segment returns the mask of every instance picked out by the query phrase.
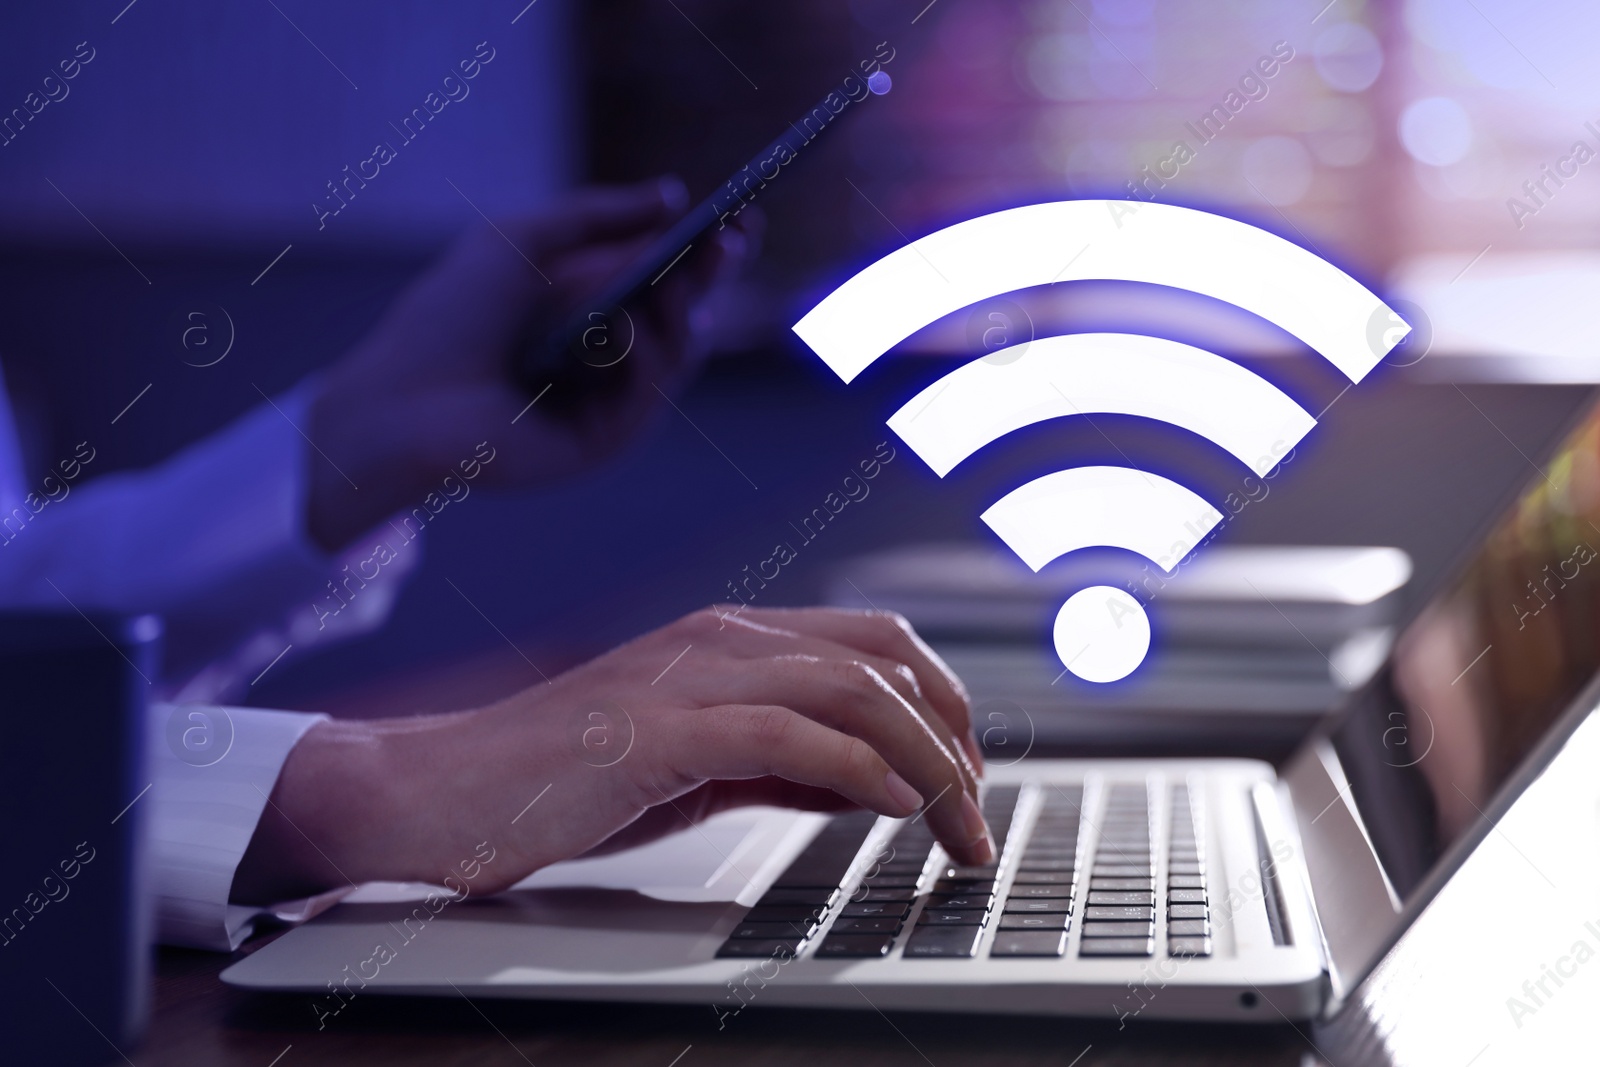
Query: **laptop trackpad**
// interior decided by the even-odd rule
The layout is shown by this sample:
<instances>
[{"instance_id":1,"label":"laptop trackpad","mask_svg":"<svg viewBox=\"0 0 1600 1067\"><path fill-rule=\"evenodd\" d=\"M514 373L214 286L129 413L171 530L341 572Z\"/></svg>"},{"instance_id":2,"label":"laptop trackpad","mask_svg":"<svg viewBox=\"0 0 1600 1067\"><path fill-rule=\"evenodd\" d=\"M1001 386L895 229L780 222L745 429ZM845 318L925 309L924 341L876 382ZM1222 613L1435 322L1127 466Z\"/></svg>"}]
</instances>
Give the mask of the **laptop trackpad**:
<instances>
[{"instance_id":1,"label":"laptop trackpad","mask_svg":"<svg viewBox=\"0 0 1600 1067\"><path fill-rule=\"evenodd\" d=\"M552 969L623 974L682 966L688 959L710 954L743 912L732 903L750 904L827 820L826 816L769 808L747 808L718 815L693 828L624 853L558 864L534 874L503 894L448 903L426 920L432 935L419 938L400 955L412 957L386 976L397 981L441 967L463 979L512 981L519 971ZM434 888L416 884L376 883L359 888L317 922L324 926L365 926L375 934L392 934L410 941L411 927L422 925L418 905ZM441 921L451 932L441 940Z\"/></svg>"}]
</instances>

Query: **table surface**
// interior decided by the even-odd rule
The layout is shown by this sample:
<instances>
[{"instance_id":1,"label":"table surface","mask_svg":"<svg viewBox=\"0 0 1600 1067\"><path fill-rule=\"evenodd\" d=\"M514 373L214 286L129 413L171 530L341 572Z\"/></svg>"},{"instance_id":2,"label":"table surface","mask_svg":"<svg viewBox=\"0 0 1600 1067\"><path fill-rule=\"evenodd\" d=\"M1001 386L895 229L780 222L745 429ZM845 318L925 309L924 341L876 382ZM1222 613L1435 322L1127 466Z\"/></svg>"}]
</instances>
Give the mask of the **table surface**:
<instances>
[{"instance_id":1,"label":"table surface","mask_svg":"<svg viewBox=\"0 0 1600 1067\"><path fill-rule=\"evenodd\" d=\"M690 1007L379 997L358 998L320 1032L307 996L250 994L224 985L217 976L233 957L167 948L158 954L153 1021L142 1044L128 1053L138 1067L204 1064L279 1067L319 1064L454 1065L561 1067L566 1064L683 1067L760 1063L764 1066L838 1064L907 1067L1045 1064L1075 1067L1102 1065L1277 1065L1301 1067L1322 1062L1303 1027L1178 1024L1129 1019L1122 1029L1112 1021L895 1013L748 1008L719 1028L714 1012ZM269 940L264 938L245 946L249 952Z\"/></svg>"}]
</instances>

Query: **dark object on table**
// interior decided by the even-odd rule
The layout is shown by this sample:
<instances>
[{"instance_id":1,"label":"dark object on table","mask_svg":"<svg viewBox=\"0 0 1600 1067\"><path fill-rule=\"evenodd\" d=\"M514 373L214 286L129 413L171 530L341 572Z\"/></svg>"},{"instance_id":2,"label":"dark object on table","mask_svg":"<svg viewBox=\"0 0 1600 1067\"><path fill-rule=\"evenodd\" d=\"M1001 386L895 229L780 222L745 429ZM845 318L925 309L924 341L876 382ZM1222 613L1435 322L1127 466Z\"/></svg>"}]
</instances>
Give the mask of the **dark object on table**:
<instances>
[{"instance_id":1,"label":"dark object on table","mask_svg":"<svg viewBox=\"0 0 1600 1067\"><path fill-rule=\"evenodd\" d=\"M0 1019L8 1061L68 1066L116 1062L138 1037L149 1014L150 928L142 827L150 781L144 763L143 727L161 626L154 617L0 612L0 702L5 718L0 743L0 818L4 818L4 864L0 872Z\"/></svg>"}]
</instances>

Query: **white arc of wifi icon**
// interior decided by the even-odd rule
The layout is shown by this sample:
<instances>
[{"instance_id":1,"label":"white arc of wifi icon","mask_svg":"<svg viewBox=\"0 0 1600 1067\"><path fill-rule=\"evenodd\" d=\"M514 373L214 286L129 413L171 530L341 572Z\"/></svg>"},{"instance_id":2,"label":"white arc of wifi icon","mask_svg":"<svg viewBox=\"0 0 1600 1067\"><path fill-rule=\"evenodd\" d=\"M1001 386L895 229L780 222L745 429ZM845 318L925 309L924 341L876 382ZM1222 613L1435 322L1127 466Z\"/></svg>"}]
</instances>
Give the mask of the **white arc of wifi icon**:
<instances>
[{"instance_id":1,"label":"white arc of wifi icon","mask_svg":"<svg viewBox=\"0 0 1600 1067\"><path fill-rule=\"evenodd\" d=\"M1372 340L1368 326L1377 313L1401 321L1378 297L1340 269L1281 237L1236 220L1180 206L1112 200L1075 200L1037 204L984 215L940 230L878 259L837 288L794 325L794 332L847 383L912 333L955 311L1005 293L1063 281L1114 280L1149 283L1203 294L1257 315L1300 339L1356 384L1410 331L1406 326ZM1258 475L1265 475L1315 426L1315 419L1273 384L1222 356L1178 342L1138 334L1086 333L1032 339L1014 359L976 359L930 385L889 418L889 425L941 478L986 444L1022 427L1057 417L1114 413L1160 420L1212 440ZM1087 466L1055 471L1010 491L981 515L985 522L1033 571L1080 547L1111 546L1138 553L1170 574L1222 519L1221 511L1178 482L1133 467ZM1058 612L1053 638L1064 666L1084 680L1107 683L1127 676L1144 660L1150 641L1150 623L1139 601L1115 586L1092 586L1075 593Z\"/></svg>"}]
</instances>

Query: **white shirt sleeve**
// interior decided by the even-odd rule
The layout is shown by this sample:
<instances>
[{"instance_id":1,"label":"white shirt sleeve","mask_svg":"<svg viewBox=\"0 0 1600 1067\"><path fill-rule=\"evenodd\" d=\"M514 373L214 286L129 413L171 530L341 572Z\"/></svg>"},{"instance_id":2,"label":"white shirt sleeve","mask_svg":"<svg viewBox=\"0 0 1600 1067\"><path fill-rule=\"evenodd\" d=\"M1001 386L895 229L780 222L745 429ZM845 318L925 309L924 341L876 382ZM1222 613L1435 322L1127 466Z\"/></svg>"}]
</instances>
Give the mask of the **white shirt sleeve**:
<instances>
[{"instance_id":1,"label":"white shirt sleeve","mask_svg":"<svg viewBox=\"0 0 1600 1067\"><path fill-rule=\"evenodd\" d=\"M24 479L10 406L0 386L0 606L159 613L167 625L165 676L156 693L176 703L152 703L149 743L153 780L148 814L160 941L219 950L236 948L263 911L299 919L325 898L262 910L229 904L232 879L288 754L302 734L325 716L217 706L227 695L241 693L283 657L378 626L388 614L404 578L420 562L421 548L408 529L386 524L341 555L328 555L310 543L304 530L311 450L304 435L314 384L307 382L153 468L90 479L95 443L86 441L31 488ZM375 538L385 542L381 568L373 563Z\"/></svg>"},{"instance_id":2,"label":"white shirt sleeve","mask_svg":"<svg viewBox=\"0 0 1600 1067\"><path fill-rule=\"evenodd\" d=\"M249 935L256 919L270 912L289 921L303 917L305 901L268 909L245 907L228 902L234 876L289 753L305 732L326 715L190 704L152 704L147 741L154 778L149 800L148 829L158 939L163 943L223 951L235 949Z\"/></svg>"}]
</instances>

